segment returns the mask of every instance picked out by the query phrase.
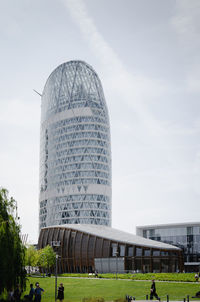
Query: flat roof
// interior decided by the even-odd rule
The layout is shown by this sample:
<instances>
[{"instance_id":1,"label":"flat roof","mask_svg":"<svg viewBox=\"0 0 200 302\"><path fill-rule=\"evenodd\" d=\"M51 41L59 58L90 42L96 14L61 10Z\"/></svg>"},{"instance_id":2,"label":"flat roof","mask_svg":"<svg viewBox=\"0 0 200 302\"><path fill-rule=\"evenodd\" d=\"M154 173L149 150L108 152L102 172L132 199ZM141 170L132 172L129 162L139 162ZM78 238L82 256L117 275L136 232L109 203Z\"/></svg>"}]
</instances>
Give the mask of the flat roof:
<instances>
[{"instance_id":1,"label":"flat roof","mask_svg":"<svg viewBox=\"0 0 200 302\"><path fill-rule=\"evenodd\" d=\"M148 239L123 231L113 228L107 226L88 224L66 224L64 225L59 225L51 226L43 228L41 229L58 228L66 228L76 230L82 232L88 233L88 234L100 237L114 241L136 245L145 247L162 249L181 250L177 247L172 245L157 241Z\"/></svg>"},{"instance_id":2,"label":"flat roof","mask_svg":"<svg viewBox=\"0 0 200 302\"><path fill-rule=\"evenodd\" d=\"M188 266L192 266L196 265L197 266L198 265L199 267L200 263L200 262L184 262L184 265Z\"/></svg>"},{"instance_id":3,"label":"flat roof","mask_svg":"<svg viewBox=\"0 0 200 302\"><path fill-rule=\"evenodd\" d=\"M136 229L145 229L150 228L148 229L155 228L167 228L178 227L182 227L199 226L200 228L200 222L187 222L183 223L172 223L164 224L150 225L136 226Z\"/></svg>"}]
</instances>

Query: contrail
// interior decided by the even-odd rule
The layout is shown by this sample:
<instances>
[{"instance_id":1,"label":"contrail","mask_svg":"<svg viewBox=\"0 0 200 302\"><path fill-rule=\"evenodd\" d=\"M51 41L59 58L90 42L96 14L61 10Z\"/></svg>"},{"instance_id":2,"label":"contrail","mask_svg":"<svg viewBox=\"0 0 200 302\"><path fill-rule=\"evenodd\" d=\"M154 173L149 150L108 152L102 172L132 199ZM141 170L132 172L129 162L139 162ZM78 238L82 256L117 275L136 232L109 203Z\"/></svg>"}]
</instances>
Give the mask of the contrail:
<instances>
[{"instance_id":1,"label":"contrail","mask_svg":"<svg viewBox=\"0 0 200 302\"><path fill-rule=\"evenodd\" d=\"M150 113L144 103L142 94L146 93L145 85L155 93L159 93L163 88L157 80L157 82L148 78L141 76L134 76L128 72L118 56L113 50L100 33L99 33L93 20L88 14L85 4L82 0L62 0L62 1L69 12L73 20L79 28L82 35L88 42L89 46L103 66L103 69L106 73L107 80L111 83L112 88L117 94L121 96L122 101L128 104L137 114L145 126L146 130L153 135L161 135L164 130L159 123Z\"/></svg>"}]
</instances>

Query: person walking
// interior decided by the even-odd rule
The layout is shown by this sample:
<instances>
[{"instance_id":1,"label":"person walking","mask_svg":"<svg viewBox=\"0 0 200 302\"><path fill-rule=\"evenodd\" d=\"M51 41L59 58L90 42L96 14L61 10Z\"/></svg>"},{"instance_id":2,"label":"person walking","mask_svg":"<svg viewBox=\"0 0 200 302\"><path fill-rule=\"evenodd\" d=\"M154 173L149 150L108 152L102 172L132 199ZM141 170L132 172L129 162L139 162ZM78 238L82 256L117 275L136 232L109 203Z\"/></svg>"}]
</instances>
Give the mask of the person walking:
<instances>
[{"instance_id":1,"label":"person walking","mask_svg":"<svg viewBox=\"0 0 200 302\"><path fill-rule=\"evenodd\" d=\"M155 295L155 297L156 299L160 301L160 299L157 294L156 291L155 281L153 278L150 292L150 300L152 300Z\"/></svg>"},{"instance_id":2,"label":"person walking","mask_svg":"<svg viewBox=\"0 0 200 302\"><path fill-rule=\"evenodd\" d=\"M18 283L16 287L17 288L15 288L13 296L14 300L14 301L19 302L20 300L21 295L21 291Z\"/></svg>"},{"instance_id":3,"label":"person walking","mask_svg":"<svg viewBox=\"0 0 200 302\"><path fill-rule=\"evenodd\" d=\"M41 293L44 292L44 289L40 287L39 283L38 282L34 285L36 285L35 292L34 291L35 296L35 300L33 301L37 302L40 302L41 300Z\"/></svg>"},{"instance_id":4,"label":"person walking","mask_svg":"<svg viewBox=\"0 0 200 302\"><path fill-rule=\"evenodd\" d=\"M60 286L58 288L58 294L57 299L61 301L63 301L64 297L64 290L63 283L60 283Z\"/></svg>"}]
</instances>

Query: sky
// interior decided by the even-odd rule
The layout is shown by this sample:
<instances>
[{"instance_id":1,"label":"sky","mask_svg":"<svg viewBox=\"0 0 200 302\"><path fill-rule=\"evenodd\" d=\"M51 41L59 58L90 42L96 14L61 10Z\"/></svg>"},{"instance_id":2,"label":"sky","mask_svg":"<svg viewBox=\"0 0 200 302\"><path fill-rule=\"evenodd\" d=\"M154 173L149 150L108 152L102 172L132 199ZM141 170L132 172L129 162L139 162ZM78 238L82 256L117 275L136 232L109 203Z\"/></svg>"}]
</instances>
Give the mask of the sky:
<instances>
[{"instance_id":1,"label":"sky","mask_svg":"<svg viewBox=\"0 0 200 302\"><path fill-rule=\"evenodd\" d=\"M200 178L200 14L200 0L194 0L42 0L0 1L0 155L0 186L8 189L10 195L16 199L23 234L28 234L29 243L36 243L38 238L39 194L39 164L40 118L41 98L32 89L42 93L47 78L58 65L71 60L83 60L95 69L102 83L110 117L112 160L112 226L128 232L135 233L135 227L141 225L193 222L199 222Z\"/></svg>"}]
</instances>

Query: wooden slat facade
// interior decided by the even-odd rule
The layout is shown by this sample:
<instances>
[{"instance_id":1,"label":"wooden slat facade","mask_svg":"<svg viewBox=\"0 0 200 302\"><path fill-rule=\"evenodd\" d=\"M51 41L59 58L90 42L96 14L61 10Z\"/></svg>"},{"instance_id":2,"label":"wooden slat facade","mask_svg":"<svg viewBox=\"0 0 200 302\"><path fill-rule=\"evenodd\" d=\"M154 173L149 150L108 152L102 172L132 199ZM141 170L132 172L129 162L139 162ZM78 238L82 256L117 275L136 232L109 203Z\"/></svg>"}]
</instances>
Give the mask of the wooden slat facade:
<instances>
[{"instance_id":1,"label":"wooden slat facade","mask_svg":"<svg viewBox=\"0 0 200 302\"><path fill-rule=\"evenodd\" d=\"M50 228L41 229L38 244L39 249L52 244L52 241L60 241L61 245L56 250L60 257L58 268L59 273L70 272L92 272L95 270L94 263L94 258L107 258L122 257L125 259L124 266L124 271L129 272L127 271L152 272L170 272L183 271L184 268L183 263L183 254L181 250L152 248L140 246L133 244L114 241L108 239L65 227L52 227Z\"/></svg>"}]
</instances>

